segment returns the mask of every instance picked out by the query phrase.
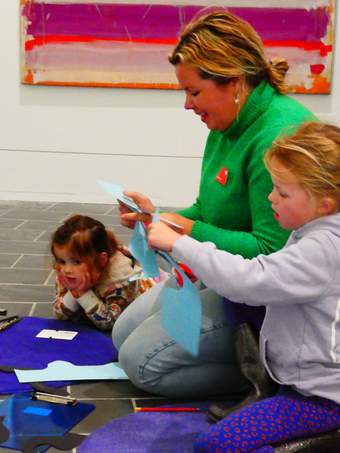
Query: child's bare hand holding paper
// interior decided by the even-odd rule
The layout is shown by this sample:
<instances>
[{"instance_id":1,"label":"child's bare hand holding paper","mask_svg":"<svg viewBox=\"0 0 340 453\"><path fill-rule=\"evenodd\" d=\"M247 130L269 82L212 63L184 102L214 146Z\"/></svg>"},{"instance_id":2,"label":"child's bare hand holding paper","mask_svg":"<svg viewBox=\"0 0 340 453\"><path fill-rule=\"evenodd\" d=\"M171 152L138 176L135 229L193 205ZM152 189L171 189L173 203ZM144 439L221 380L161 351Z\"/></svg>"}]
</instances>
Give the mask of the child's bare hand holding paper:
<instances>
[{"instance_id":1,"label":"child's bare hand holding paper","mask_svg":"<svg viewBox=\"0 0 340 453\"><path fill-rule=\"evenodd\" d=\"M170 228L162 221L152 224L148 225L148 245L153 248L162 250L167 252L171 252L174 244L182 235L178 233L171 228Z\"/></svg>"}]
</instances>

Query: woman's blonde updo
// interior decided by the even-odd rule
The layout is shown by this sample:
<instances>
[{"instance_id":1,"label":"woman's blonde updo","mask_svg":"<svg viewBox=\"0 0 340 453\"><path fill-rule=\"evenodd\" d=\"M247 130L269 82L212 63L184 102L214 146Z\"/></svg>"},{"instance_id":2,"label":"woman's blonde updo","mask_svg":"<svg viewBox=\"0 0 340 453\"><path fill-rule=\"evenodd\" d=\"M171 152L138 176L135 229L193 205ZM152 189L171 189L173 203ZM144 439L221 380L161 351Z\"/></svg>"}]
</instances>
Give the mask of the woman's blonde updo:
<instances>
[{"instance_id":1,"label":"woman's blonde updo","mask_svg":"<svg viewBox=\"0 0 340 453\"><path fill-rule=\"evenodd\" d=\"M288 64L286 60L282 59L267 61L261 39L250 24L229 12L224 10L203 15L195 19L186 26L181 33L178 42L169 58L169 62L174 65L184 63L197 68L201 77L205 79L212 79L218 84L225 84L232 78L244 76L246 82L249 86L254 87L264 80L268 80L273 87L282 93L287 91L284 82L285 75L288 69Z\"/></svg>"}]
</instances>

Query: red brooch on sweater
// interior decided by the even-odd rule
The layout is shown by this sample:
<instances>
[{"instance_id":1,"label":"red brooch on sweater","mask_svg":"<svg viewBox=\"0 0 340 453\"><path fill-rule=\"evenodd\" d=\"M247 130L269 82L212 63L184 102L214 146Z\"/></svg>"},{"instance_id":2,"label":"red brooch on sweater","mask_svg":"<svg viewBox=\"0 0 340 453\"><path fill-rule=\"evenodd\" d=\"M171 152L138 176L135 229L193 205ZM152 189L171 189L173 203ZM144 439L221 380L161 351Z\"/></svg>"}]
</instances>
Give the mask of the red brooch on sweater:
<instances>
[{"instance_id":1,"label":"red brooch on sweater","mask_svg":"<svg viewBox=\"0 0 340 453\"><path fill-rule=\"evenodd\" d=\"M226 167L222 167L218 174L217 175L215 179L218 182L222 185L224 186L226 184L228 175L228 171Z\"/></svg>"}]
</instances>

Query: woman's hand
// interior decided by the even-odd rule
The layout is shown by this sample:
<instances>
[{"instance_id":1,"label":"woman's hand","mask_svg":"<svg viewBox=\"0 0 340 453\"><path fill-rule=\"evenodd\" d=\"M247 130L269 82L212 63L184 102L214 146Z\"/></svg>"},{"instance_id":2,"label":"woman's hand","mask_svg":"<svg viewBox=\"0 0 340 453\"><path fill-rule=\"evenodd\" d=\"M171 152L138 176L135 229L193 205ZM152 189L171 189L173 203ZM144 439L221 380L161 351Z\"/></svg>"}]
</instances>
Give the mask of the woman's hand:
<instances>
[{"instance_id":1,"label":"woman's hand","mask_svg":"<svg viewBox=\"0 0 340 453\"><path fill-rule=\"evenodd\" d=\"M155 224L150 224L148 227L148 242L149 246L153 248L158 249L169 252L171 252L174 244L182 235L178 233L164 224L165 223L161 222L161 221Z\"/></svg>"},{"instance_id":2,"label":"woman's hand","mask_svg":"<svg viewBox=\"0 0 340 453\"><path fill-rule=\"evenodd\" d=\"M136 221L140 220L148 224L152 221L152 215L146 214L142 214L134 212L126 205L118 200L119 204L119 208L121 224L129 228L134 228ZM135 192L131 192L125 191L124 194L135 202L141 210L151 214L155 211L155 207L149 198L142 194Z\"/></svg>"}]
</instances>

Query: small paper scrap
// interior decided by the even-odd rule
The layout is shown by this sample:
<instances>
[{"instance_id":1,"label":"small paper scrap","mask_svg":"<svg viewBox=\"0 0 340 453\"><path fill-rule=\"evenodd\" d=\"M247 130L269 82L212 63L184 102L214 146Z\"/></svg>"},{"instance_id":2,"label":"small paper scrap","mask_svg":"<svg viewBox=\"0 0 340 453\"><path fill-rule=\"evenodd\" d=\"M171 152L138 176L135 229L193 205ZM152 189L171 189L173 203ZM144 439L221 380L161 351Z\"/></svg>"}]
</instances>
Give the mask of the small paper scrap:
<instances>
[{"instance_id":1,"label":"small paper scrap","mask_svg":"<svg viewBox=\"0 0 340 453\"><path fill-rule=\"evenodd\" d=\"M54 330L46 329L42 329L36 336L36 338L56 339L65 340L72 340L78 333L79 332L72 331Z\"/></svg>"}]
</instances>

